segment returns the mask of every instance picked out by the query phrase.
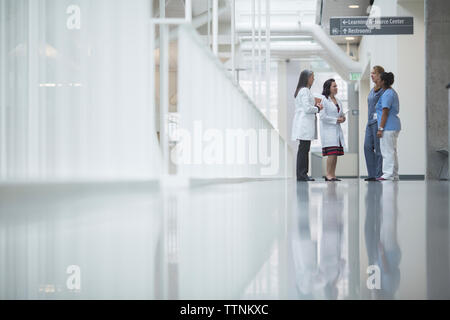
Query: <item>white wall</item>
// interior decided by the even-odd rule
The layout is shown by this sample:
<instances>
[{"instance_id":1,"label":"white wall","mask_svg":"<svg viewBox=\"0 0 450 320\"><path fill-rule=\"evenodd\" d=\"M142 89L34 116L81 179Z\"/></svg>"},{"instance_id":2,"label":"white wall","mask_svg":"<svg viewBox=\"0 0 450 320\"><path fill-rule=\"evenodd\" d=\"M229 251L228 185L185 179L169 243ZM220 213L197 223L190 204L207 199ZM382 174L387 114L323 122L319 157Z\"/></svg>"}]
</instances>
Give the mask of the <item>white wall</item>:
<instances>
[{"instance_id":1,"label":"white wall","mask_svg":"<svg viewBox=\"0 0 450 320\"><path fill-rule=\"evenodd\" d=\"M402 123L402 131L398 139L399 171L400 175L425 175L426 160L425 135L425 45L424 22L424 0L377 0L374 4L380 7L382 16L414 16L414 35L388 36L364 36L360 45L359 56L363 66L368 66L369 72L368 77L373 66L380 65L384 67L386 71L394 72L395 78L394 89L398 92L400 100L400 111L399 116ZM360 92L361 97L359 130L360 152L360 175L367 175L367 172L363 150L365 130L367 122L367 99L361 95L366 95L363 88Z\"/></svg>"},{"instance_id":2,"label":"white wall","mask_svg":"<svg viewBox=\"0 0 450 320\"><path fill-rule=\"evenodd\" d=\"M398 36L398 58L399 62L398 69L399 79L397 88L400 95L402 125L404 129L399 139L399 149L404 151L399 153L399 158L402 174L426 174L426 135L425 70L425 36L424 13L424 0L421 1L400 1L398 9L398 16L413 16L415 25L414 30L414 35L404 36Z\"/></svg>"}]
</instances>

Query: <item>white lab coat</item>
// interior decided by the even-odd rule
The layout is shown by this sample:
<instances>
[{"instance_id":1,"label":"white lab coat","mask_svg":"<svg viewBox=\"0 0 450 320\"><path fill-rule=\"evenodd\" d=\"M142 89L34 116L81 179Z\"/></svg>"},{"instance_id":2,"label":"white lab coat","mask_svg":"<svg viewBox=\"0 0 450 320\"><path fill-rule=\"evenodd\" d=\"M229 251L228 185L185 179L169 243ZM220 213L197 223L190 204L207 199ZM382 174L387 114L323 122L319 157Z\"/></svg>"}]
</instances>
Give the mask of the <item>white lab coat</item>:
<instances>
[{"instance_id":1,"label":"white lab coat","mask_svg":"<svg viewBox=\"0 0 450 320\"><path fill-rule=\"evenodd\" d=\"M341 144L344 148L344 137L343 132L341 126L337 121L339 117L345 116L343 110L342 103L336 98L338 104L340 109L338 114L337 108L333 101L329 98L322 97L324 98L322 100L323 108L320 113L320 129L321 143L323 148L327 147L338 146Z\"/></svg>"},{"instance_id":2,"label":"white lab coat","mask_svg":"<svg viewBox=\"0 0 450 320\"><path fill-rule=\"evenodd\" d=\"M300 140L313 140L318 138L316 120L316 114L320 111L315 105L315 99L309 88L303 87L299 92L295 100L295 113L293 121L291 138L293 141Z\"/></svg>"}]
</instances>

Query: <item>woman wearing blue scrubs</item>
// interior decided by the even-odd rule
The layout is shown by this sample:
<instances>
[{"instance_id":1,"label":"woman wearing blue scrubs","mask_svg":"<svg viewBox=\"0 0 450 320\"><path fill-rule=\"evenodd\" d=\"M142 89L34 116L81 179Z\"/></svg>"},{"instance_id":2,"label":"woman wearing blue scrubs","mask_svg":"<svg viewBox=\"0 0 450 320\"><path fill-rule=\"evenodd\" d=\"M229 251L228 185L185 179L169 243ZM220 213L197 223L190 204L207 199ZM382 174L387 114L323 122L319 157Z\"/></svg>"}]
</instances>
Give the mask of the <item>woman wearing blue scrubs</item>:
<instances>
[{"instance_id":1,"label":"woman wearing blue scrubs","mask_svg":"<svg viewBox=\"0 0 450 320\"><path fill-rule=\"evenodd\" d=\"M383 159L383 166L382 164L383 175L377 179L378 181L391 180L399 180L398 169L399 169L397 151L397 142L400 130L401 130L401 123L398 116L399 110L399 100L397 92L391 87L394 82L394 75L390 72L383 72L380 77L382 86L385 90L378 102L376 107L378 124L378 130L377 135L380 139L380 147Z\"/></svg>"},{"instance_id":2,"label":"woman wearing blue scrubs","mask_svg":"<svg viewBox=\"0 0 450 320\"><path fill-rule=\"evenodd\" d=\"M374 181L382 175L382 157L380 149L380 140L377 136L378 126L377 119L376 106L380 98L384 92L384 90L381 86L380 81L380 75L384 72L384 68L380 66L374 66L371 73L371 78L375 85L370 92L368 98L368 122L366 128L364 144L364 151L368 176L364 181Z\"/></svg>"}]
</instances>

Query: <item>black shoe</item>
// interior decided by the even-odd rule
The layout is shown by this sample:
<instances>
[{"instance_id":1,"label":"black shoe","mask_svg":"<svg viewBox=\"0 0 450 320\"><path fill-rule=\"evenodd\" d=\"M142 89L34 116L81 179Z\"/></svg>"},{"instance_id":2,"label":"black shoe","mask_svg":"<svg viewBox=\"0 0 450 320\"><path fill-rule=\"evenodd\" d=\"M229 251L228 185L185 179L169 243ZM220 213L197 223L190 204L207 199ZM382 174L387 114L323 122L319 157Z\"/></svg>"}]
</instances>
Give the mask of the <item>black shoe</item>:
<instances>
[{"instance_id":1,"label":"black shoe","mask_svg":"<svg viewBox=\"0 0 450 320\"><path fill-rule=\"evenodd\" d=\"M334 178L330 181L341 181L343 180L336 178Z\"/></svg>"},{"instance_id":2,"label":"black shoe","mask_svg":"<svg viewBox=\"0 0 450 320\"><path fill-rule=\"evenodd\" d=\"M365 179L363 180L365 181L376 181L376 178L367 178Z\"/></svg>"},{"instance_id":3,"label":"black shoe","mask_svg":"<svg viewBox=\"0 0 450 320\"><path fill-rule=\"evenodd\" d=\"M328 179L325 175L324 179L325 177L325 181L333 181L333 179Z\"/></svg>"},{"instance_id":4,"label":"black shoe","mask_svg":"<svg viewBox=\"0 0 450 320\"><path fill-rule=\"evenodd\" d=\"M297 177L297 181L314 181L316 180L307 176L306 177L298 178Z\"/></svg>"}]
</instances>

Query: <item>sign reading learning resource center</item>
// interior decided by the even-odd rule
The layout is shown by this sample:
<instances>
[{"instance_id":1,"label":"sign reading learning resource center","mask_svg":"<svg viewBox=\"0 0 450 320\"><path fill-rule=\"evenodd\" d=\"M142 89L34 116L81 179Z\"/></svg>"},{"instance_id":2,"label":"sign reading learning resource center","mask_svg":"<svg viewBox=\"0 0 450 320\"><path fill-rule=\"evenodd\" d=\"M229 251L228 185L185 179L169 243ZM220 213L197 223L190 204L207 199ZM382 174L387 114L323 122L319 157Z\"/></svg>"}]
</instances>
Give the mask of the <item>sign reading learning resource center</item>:
<instances>
[{"instance_id":1,"label":"sign reading learning resource center","mask_svg":"<svg viewBox=\"0 0 450 320\"><path fill-rule=\"evenodd\" d=\"M414 24L413 17L334 17L330 19L330 35L335 36L353 36L376 35L402 35L413 34Z\"/></svg>"}]
</instances>

